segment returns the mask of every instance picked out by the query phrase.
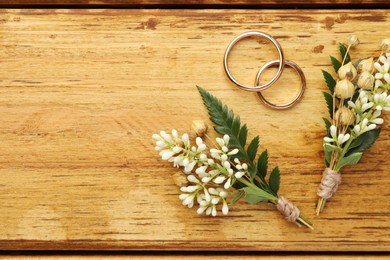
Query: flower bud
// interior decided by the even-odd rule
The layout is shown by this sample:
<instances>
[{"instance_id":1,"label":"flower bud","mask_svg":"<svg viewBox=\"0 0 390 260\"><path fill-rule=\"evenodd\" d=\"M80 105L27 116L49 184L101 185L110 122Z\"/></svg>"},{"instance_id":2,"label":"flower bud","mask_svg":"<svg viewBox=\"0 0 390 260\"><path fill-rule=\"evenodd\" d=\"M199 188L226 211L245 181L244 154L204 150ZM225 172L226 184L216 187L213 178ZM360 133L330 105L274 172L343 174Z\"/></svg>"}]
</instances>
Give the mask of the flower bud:
<instances>
[{"instance_id":1,"label":"flower bud","mask_svg":"<svg viewBox=\"0 0 390 260\"><path fill-rule=\"evenodd\" d=\"M196 134L196 136L201 137L207 132L208 128L207 124L202 120L193 120L192 123L191 128Z\"/></svg>"},{"instance_id":2,"label":"flower bud","mask_svg":"<svg viewBox=\"0 0 390 260\"><path fill-rule=\"evenodd\" d=\"M359 77L357 82L357 86L366 90L368 90L372 89L374 84L375 80L374 76L369 72L367 71L363 71Z\"/></svg>"},{"instance_id":3,"label":"flower bud","mask_svg":"<svg viewBox=\"0 0 390 260\"><path fill-rule=\"evenodd\" d=\"M179 172L175 173L172 177L175 184L180 187L186 186L188 184L188 180L187 180L186 176L184 176L182 172Z\"/></svg>"},{"instance_id":4,"label":"flower bud","mask_svg":"<svg viewBox=\"0 0 390 260\"><path fill-rule=\"evenodd\" d=\"M341 125L346 126L353 124L353 123L355 120L355 116L353 112L354 111L352 111L346 107L343 107L338 110L337 110L335 114L335 119L337 123L338 121Z\"/></svg>"},{"instance_id":5,"label":"flower bud","mask_svg":"<svg viewBox=\"0 0 390 260\"><path fill-rule=\"evenodd\" d=\"M358 72L360 73L364 71L366 71L370 72L374 70L374 60L372 56L371 58L363 60L359 63L358 68Z\"/></svg>"},{"instance_id":6,"label":"flower bud","mask_svg":"<svg viewBox=\"0 0 390 260\"><path fill-rule=\"evenodd\" d=\"M338 71L338 75L340 79L344 79L346 78L351 81L356 77L357 73L357 72L355 68L350 61L349 63L342 66Z\"/></svg>"},{"instance_id":7,"label":"flower bud","mask_svg":"<svg viewBox=\"0 0 390 260\"><path fill-rule=\"evenodd\" d=\"M355 35L348 35L346 39L347 45L350 45L352 48L357 46L360 42L357 36Z\"/></svg>"},{"instance_id":8,"label":"flower bud","mask_svg":"<svg viewBox=\"0 0 390 260\"><path fill-rule=\"evenodd\" d=\"M354 85L347 79L343 79L343 80L338 81L335 88L335 93L338 98L346 99L352 97L355 91Z\"/></svg>"},{"instance_id":9,"label":"flower bud","mask_svg":"<svg viewBox=\"0 0 390 260\"><path fill-rule=\"evenodd\" d=\"M389 39L384 39L381 43L381 47L382 51L386 53L386 52L390 52L390 39L388 38Z\"/></svg>"}]
</instances>

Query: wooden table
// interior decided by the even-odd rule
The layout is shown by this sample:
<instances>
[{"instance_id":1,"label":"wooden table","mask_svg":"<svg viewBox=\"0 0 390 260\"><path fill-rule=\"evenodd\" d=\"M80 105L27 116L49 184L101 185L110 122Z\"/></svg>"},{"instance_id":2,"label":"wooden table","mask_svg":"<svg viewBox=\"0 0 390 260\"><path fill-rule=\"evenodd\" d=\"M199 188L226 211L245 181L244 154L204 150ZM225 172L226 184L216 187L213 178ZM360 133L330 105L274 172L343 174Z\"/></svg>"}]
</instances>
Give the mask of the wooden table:
<instances>
[{"instance_id":1,"label":"wooden table","mask_svg":"<svg viewBox=\"0 0 390 260\"><path fill-rule=\"evenodd\" d=\"M390 35L390 13L384 9L354 10L246 9L244 4L240 9L38 9L0 9L0 248L4 250L38 249L105 250L219 250L306 251L390 251L390 178L389 173L390 117L387 113L380 138L364 157L359 165L345 168L341 187L319 218L315 216L316 191L323 168L322 140L324 129L321 117L326 116L327 111L321 92L326 89L320 69L331 70L328 55L337 55L337 43L352 33L358 35L362 43L351 55L356 58L377 55L380 40ZM176 171L157 157L151 137L153 133L174 128L182 133L188 130L192 119L206 119L207 115L194 85L201 85L223 100L248 123L250 136L261 135L261 149L268 148L271 166L279 165L282 173L282 192L313 220L316 230L300 229L286 222L272 206L264 204L251 205L241 202L232 207L229 217L204 217L182 206L178 196L180 192L170 177ZM229 82L223 70L222 59L227 44L238 34L250 30L263 31L275 36L283 47L286 57L300 65L306 75L308 87L303 100L293 109L276 112L261 105L254 95L240 90ZM277 56L272 47L260 41L241 42L231 55L233 73L250 85L260 65ZM266 92L267 98L280 101L290 99L298 89L298 78L292 71L286 71L277 86ZM69 4L112 4L111 1L70 1ZM24 1L7 1L3 6L16 7ZM24 3L53 4L57 1L27 1ZM387 4L386 0L375 4Z\"/></svg>"}]
</instances>

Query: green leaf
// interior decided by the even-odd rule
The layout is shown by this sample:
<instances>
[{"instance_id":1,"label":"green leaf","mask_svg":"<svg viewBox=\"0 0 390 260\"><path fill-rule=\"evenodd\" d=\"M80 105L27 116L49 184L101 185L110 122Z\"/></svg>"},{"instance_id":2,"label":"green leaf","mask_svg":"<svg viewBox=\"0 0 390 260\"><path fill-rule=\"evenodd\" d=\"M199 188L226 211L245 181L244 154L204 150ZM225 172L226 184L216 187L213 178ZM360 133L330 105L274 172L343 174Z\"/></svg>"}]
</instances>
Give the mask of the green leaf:
<instances>
[{"instance_id":1,"label":"green leaf","mask_svg":"<svg viewBox=\"0 0 390 260\"><path fill-rule=\"evenodd\" d=\"M280 184L280 172L278 166L276 166L271 173L269 179L269 185L272 191L273 191L275 196L277 196L279 190Z\"/></svg>"},{"instance_id":2,"label":"green leaf","mask_svg":"<svg viewBox=\"0 0 390 260\"><path fill-rule=\"evenodd\" d=\"M343 61L345 54L346 56L347 49L342 43L339 43L339 49L341 58ZM346 64L350 62L351 60L350 56L351 55L347 54L344 64Z\"/></svg>"},{"instance_id":3,"label":"green leaf","mask_svg":"<svg viewBox=\"0 0 390 260\"><path fill-rule=\"evenodd\" d=\"M254 179L257 173L257 166L255 163L252 167L252 165L248 167L250 168L248 170L252 181Z\"/></svg>"},{"instance_id":4,"label":"green leaf","mask_svg":"<svg viewBox=\"0 0 390 260\"><path fill-rule=\"evenodd\" d=\"M380 129L376 129L369 131L362 134L352 141L349 149L345 156L348 156L356 153L363 152L372 146L378 138L381 131Z\"/></svg>"},{"instance_id":5,"label":"green leaf","mask_svg":"<svg viewBox=\"0 0 390 260\"><path fill-rule=\"evenodd\" d=\"M255 195L247 194L245 198L247 203L251 204L255 204L259 202L266 201L267 199L260 197L259 197Z\"/></svg>"},{"instance_id":6,"label":"green leaf","mask_svg":"<svg viewBox=\"0 0 390 260\"><path fill-rule=\"evenodd\" d=\"M268 154L267 150L264 150L259 157L257 163L257 174L261 180L265 181L266 173L267 175L268 161Z\"/></svg>"},{"instance_id":7,"label":"green leaf","mask_svg":"<svg viewBox=\"0 0 390 260\"><path fill-rule=\"evenodd\" d=\"M336 59L335 57L331 56L330 55L330 59L334 69L336 73L337 73L339 69L341 66L341 62Z\"/></svg>"},{"instance_id":8,"label":"green leaf","mask_svg":"<svg viewBox=\"0 0 390 260\"><path fill-rule=\"evenodd\" d=\"M244 124L241 129L239 135L239 141L243 147L244 145L245 147L247 139L247 135L248 131L247 126L248 125Z\"/></svg>"},{"instance_id":9,"label":"green leaf","mask_svg":"<svg viewBox=\"0 0 390 260\"><path fill-rule=\"evenodd\" d=\"M233 111L231 110L218 99L199 86L196 86L202 98L204 104L208 110L209 115L211 121L215 124L214 128L216 132L222 135L228 134L230 138L229 145L233 146L238 149L239 149L239 153L234 156L238 158L247 161L251 161L245 150L245 143L241 142L242 140L246 139L246 135L244 132L247 132L246 126L240 128L240 118L235 116ZM243 132L241 138L239 133Z\"/></svg>"},{"instance_id":10,"label":"green leaf","mask_svg":"<svg viewBox=\"0 0 390 260\"><path fill-rule=\"evenodd\" d=\"M333 153L325 150L324 149L325 153L324 160L326 167L329 167L330 166L330 162L332 154Z\"/></svg>"},{"instance_id":11,"label":"green leaf","mask_svg":"<svg viewBox=\"0 0 390 260\"><path fill-rule=\"evenodd\" d=\"M248 157L249 155L249 160L252 161L255 159L258 150L259 142L259 138L257 135L255 138L254 137L248 147L247 151Z\"/></svg>"},{"instance_id":12,"label":"green leaf","mask_svg":"<svg viewBox=\"0 0 390 260\"><path fill-rule=\"evenodd\" d=\"M350 165L357 164L361 158L363 153L361 152L357 152L359 153L354 153L348 156L343 158L337 163L336 167L336 171L338 172L345 166Z\"/></svg>"},{"instance_id":13,"label":"green leaf","mask_svg":"<svg viewBox=\"0 0 390 260\"><path fill-rule=\"evenodd\" d=\"M233 200L229 202L229 205L233 205L234 204L242 198L242 196L246 193L242 190L239 190L235 197L232 199Z\"/></svg>"},{"instance_id":14,"label":"green leaf","mask_svg":"<svg viewBox=\"0 0 390 260\"><path fill-rule=\"evenodd\" d=\"M238 136L240 129L240 117L237 115L234 120L232 126L231 131L232 129L232 134L235 134L233 135Z\"/></svg>"},{"instance_id":15,"label":"green leaf","mask_svg":"<svg viewBox=\"0 0 390 260\"><path fill-rule=\"evenodd\" d=\"M246 187L241 190L244 190L247 195L252 195L263 198L267 200L271 200L273 201L277 199L274 195L268 193L260 189L255 189L250 187Z\"/></svg>"},{"instance_id":16,"label":"green leaf","mask_svg":"<svg viewBox=\"0 0 390 260\"><path fill-rule=\"evenodd\" d=\"M330 118L333 118L333 96L330 94L326 92L323 92L324 97L327 104L328 109L330 116Z\"/></svg>"},{"instance_id":17,"label":"green leaf","mask_svg":"<svg viewBox=\"0 0 390 260\"><path fill-rule=\"evenodd\" d=\"M324 70L322 70L323 75L326 82L327 86L329 89L332 95L334 93L334 89L336 85L336 81L334 79L331 75L331 74Z\"/></svg>"},{"instance_id":18,"label":"green leaf","mask_svg":"<svg viewBox=\"0 0 390 260\"><path fill-rule=\"evenodd\" d=\"M336 146L332 145L328 143L325 143L324 146L324 150L327 152L331 152L336 151L340 153L342 152L342 149Z\"/></svg>"},{"instance_id":19,"label":"green leaf","mask_svg":"<svg viewBox=\"0 0 390 260\"><path fill-rule=\"evenodd\" d=\"M323 120L325 124L327 135L328 137L330 135L330 131L331 123L327 118L323 118Z\"/></svg>"}]
</instances>

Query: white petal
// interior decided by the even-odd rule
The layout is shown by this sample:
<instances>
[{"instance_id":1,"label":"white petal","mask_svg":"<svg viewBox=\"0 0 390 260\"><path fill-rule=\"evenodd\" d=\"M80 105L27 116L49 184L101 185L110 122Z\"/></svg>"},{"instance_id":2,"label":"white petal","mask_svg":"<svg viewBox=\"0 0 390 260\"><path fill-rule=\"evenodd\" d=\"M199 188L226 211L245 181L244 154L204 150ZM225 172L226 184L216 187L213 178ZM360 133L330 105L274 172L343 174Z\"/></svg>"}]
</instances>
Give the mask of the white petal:
<instances>
[{"instance_id":1,"label":"white petal","mask_svg":"<svg viewBox=\"0 0 390 260\"><path fill-rule=\"evenodd\" d=\"M224 188L227 189L229 189L231 185L231 179L230 177L224 185Z\"/></svg>"},{"instance_id":2,"label":"white petal","mask_svg":"<svg viewBox=\"0 0 390 260\"><path fill-rule=\"evenodd\" d=\"M203 144L203 141L199 136L198 138L197 136L196 141L197 146L201 146L199 145Z\"/></svg>"},{"instance_id":3,"label":"white petal","mask_svg":"<svg viewBox=\"0 0 390 260\"><path fill-rule=\"evenodd\" d=\"M382 70L382 66L377 62L376 63L375 61L374 66L377 70L379 72L383 71Z\"/></svg>"},{"instance_id":4,"label":"white petal","mask_svg":"<svg viewBox=\"0 0 390 260\"><path fill-rule=\"evenodd\" d=\"M328 143L334 142L334 139L328 137L324 137L324 141Z\"/></svg>"},{"instance_id":5,"label":"white petal","mask_svg":"<svg viewBox=\"0 0 390 260\"><path fill-rule=\"evenodd\" d=\"M359 134L361 129L360 130L360 126L358 125L356 125L353 130L354 130L356 134Z\"/></svg>"},{"instance_id":6,"label":"white petal","mask_svg":"<svg viewBox=\"0 0 390 260\"><path fill-rule=\"evenodd\" d=\"M246 170L248 169L248 165L245 163L243 163L242 166L243 169Z\"/></svg>"},{"instance_id":7,"label":"white petal","mask_svg":"<svg viewBox=\"0 0 390 260\"><path fill-rule=\"evenodd\" d=\"M197 151L200 152L204 152L202 151L206 150L206 148L207 148L205 144L201 144L200 146L199 144Z\"/></svg>"},{"instance_id":8,"label":"white petal","mask_svg":"<svg viewBox=\"0 0 390 260\"><path fill-rule=\"evenodd\" d=\"M203 213L204 212L206 208L204 207L199 207L197 211L197 215L198 213L199 215Z\"/></svg>"},{"instance_id":9,"label":"white petal","mask_svg":"<svg viewBox=\"0 0 390 260\"><path fill-rule=\"evenodd\" d=\"M176 147L173 147L172 151L176 154L182 151L182 148L178 146L174 146Z\"/></svg>"},{"instance_id":10,"label":"white petal","mask_svg":"<svg viewBox=\"0 0 390 260\"><path fill-rule=\"evenodd\" d=\"M185 133L184 135L183 133L182 140L184 143L184 144L188 144L189 142L189 138L188 134Z\"/></svg>"},{"instance_id":11,"label":"white petal","mask_svg":"<svg viewBox=\"0 0 390 260\"><path fill-rule=\"evenodd\" d=\"M155 141L161 141L162 140L161 136L157 134L153 134L152 137Z\"/></svg>"},{"instance_id":12,"label":"white petal","mask_svg":"<svg viewBox=\"0 0 390 260\"><path fill-rule=\"evenodd\" d=\"M382 63L386 63L387 62L387 58L386 60L385 56L381 55L379 58L379 59Z\"/></svg>"},{"instance_id":13,"label":"white petal","mask_svg":"<svg viewBox=\"0 0 390 260\"><path fill-rule=\"evenodd\" d=\"M231 167L230 163L227 161L226 160L223 164L223 165L226 169L230 169Z\"/></svg>"},{"instance_id":14,"label":"white petal","mask_svg":"<svg viewBox=\"0 0 390 260\"><path fill-rule=\"evenodd\" d=\"M229 211L228 205L225 200L223 203L222 211L223 215L227 215Z\"/></svg>"},{"instance_id":15,"label":"white petal","mask_svg":"<svg viewBox=\"0 0 390 260\"><path fill-rule=\"evenodd\" d=\"M381 105L377 105L376 107L376 111L377 110L381 111L382 110L382 106Z\"/></svg>"},{"instance_id":16,"label":"white petal","mask_svg":"<svg viewBox=\"0 0 390 260\"><path fill-rule=\"evenodd\" d=\"M235 175L236 178L238 179L242 178L243 174L244 175L246 174L243 172L236 172Z\"/></svg>"},{"instance_id":17,"label":"white petal","mask_svg":"<svg viewBox=\"0 0 390 260\"><path fill-rule=\"evenodd\" d=\"M383 67L382 65L383 70L385 73L388 72L390 67L390 63L386 62L387 63L384 63Z\"/></svg>"},{"instance_id":18,"label":"white petal","mask_svg":"<svg viewBox=\"0 0 390 260\"><path fill-rule=\"evenodd\" d=\"M389 73L387 73L382 77L387 81L385 82L390 83L390 77Z\"/></svg>"},{"instance_id":19,"label":"white petal","mask_svg":"<svg viewBox=\"0 0 390 260\"><path fill-rule=\"evenodd\" d=\"M376 124L371 124L368 126L366 131L368 131L372 130L376 128Z\"/></svg>"},{"instance_id":20,"label":"white petal","mask_svg":"<svg viewBox=\"0 0 390 260\"><path fill-rule=\"evenodd\" d=\"M194 175L190 175L187 177L188 181L189 181L193 183L198 183L199 181Z\"/></svg>"},{"instance_id":21,"label":"white petal","mask_svg":"<svg viewBox=\"0 0 390 260\"><path fill-rule=\"evenodd\" d=\"M210 215L212 211L212 209L210 206L208 209L207 207L206 214L206 215Z\"/></svg>"},{"instance_id":22,"label":"white petal","mask_svg":"<svg viewBox=\"0 0 390 260\"><path fill-rule=\"evenodd\" d=\"M208 161L206 160L208 159L206 154L200 154L199 159L200 157L200 160L204 161Z\"/></svg>"},{"instance_id":23,"label":"white petal","mask_svg":"<svg viewBox=\"0 0 390 260\"><path fill-rule=\"evenodd\" d=\"M197 185L194 185L186 187L187 188L186 191L187 192L191 193L198 189L199 186Z\"/></svg>"},{"instance_id":24,"label":"white petal","mask_svg":"<svg viewBox=\"0 0 390 260\"><path fill-rule=\"evenodd\" d=\"M191 172L193 169L196 163L196 161L194 161L190 163L185 167L184 171L187 172Z\"/></svg>"},{"instance_id":25,"label":"white petal","mask_svg":"<svg viewBox=\"0 0 390 260\"><path fill-rule=\"evenodd\" d=\"M219 145L220 147L224 146L224 142L222 138L218 138L217 136L216 141Z\"/></svg>"},{"instance_id":26,"label":"white petal","mask_svg":"<svg viewBox=\"0 0 390 260\"><path fill-rule=\"evenodd\" d=\"M202 180L203 183L207 183L212 179L209 177L203 177Z\"/></svg>"},{"instance_id":27,"label":"white petal","mask_svg":"<svg viewBox=\"0 0 390 260\"><path fill-rule=\"evenodd\" d=\"M184 205L188 205L192 203L194 200L194 196L188 196L183 202Z\"/></svg>"},{"instance_id":28,"label":"white petal","mask_svg":"<svg viewBox=\"0 0 390 260\"><path fill-rule=\"evenodd\" d=\"M382 79L383 78L383 74L381 73L376 73L375 75L375 79Z\"/></svg>"},{"instance_id":29,"label":"white petal","mask_svg":"<svg viewBox=\"0 0 390 260\"><path fill-rule=\"evenodd\" d=\"M222 154L221 157L222 162L223 161L227 161L228 159L227 155L226 154Z\"/></svg>"},{"instance_id":30,"label":"white petal","mask_svg":"<svg viewBox=\"0 0 390 260\"><path fill-rule=\"evenodd\" d=\"M162 141L158 141L157 140L156 145L162 148L164 148L168 146L166 143L167 142Z\"/></svg>"},{"instance_id":31,"label":"white petal","mask_svg":"<svg viewBox=\"0 0 390 260\"><path fill-rule=\"evenodd\" d=\"M180 200L185 200L186 198L190 196L190 194L180 194L179 196Z\"/></svg>"},{"instance_id":32,"label":"white petal","mask_svg":"<svg viewBox=\"0 0 390 260\"><path fill-rule=\"evenodd\" d=\"M363 128L367 126L368 122L368 119L366 118L364 118L362 122L362 126Z\"/></svg>"},{"instance_id":33,"label":"white petal","mask_svg":"<svg viewBox=\"0 0 390 260\"><path fill-rule=\"evenodd\" d=\"M226 146L227 145L228 145L230 138L228 135L224 135L223 138Z\"/></svg>"},{"instance_id":34,"label":"white petal","mask_svg":"<svg viewBox=\"0 0 390 260\"><path fill-rule=\"evenodd\" d=\"M174 138L178 138L178 134L177 130L173 129L172 130L172 135Z\"/></svg>"},{"instance_id":35,"label":"white petal","mask_svg":"<svg viewBox=\"0 0 390 260\"><path fill-rule=\"evenodd\" d=\"M229 149L227 148L229 147L223 146L222 149L223 152L226 153L227 153Z\"/></svg>"},{"instance_id":36,"label":"white petal","mask_svg":"<svg viewBox=\"0 0 390 260\"><path fill-rule=\"evenodd\" d=\"M356 107L355 103L351 102L353 101L348 101L348 103L349 107L354 108Z\"/></svg>"},{"instance_id":37,"label":"white petal","mask_svg":"<svg viewBox=\"0 0 390 260\"><path fill-rule=\"evenodd\" d=\"M344 135L345 134L340 134L338 137L338 143L342 144L343 143Z\"/></svg>"},{"instance_id":38,"label":"white petal","mask_svg":"<svg viewBox=\"0 0 390 260\"><path fill-rule=\"evenodd\" d=\"M165 150L165 151L162 155L162 160L167 160L171 158L174 154L173 152L169 150Z\"/></svg>"},{"instance_id":39,"label":"white petal","mask_svg":"<svg viewBox=\"0 0 390 260\"><path fill-rule=\"evenodd\" d=\"M373 123L378 124L383 124L384 120L381 118L377 118L373 120Z\"/></svg>"},{"instance_id":40,"label":"white petal","mask_svg":"<svg viewBox=\"0 0 390 260\"><path fill-rule=\"evenodd\" d=\"M218 203L220 199L217 197L216 197L212 199L211 202L211 203L215 205L218 204Z\"/></svg>"},{"instance_id":41,"label":"white petal","mask_svg":"<svg viewBox=\"0 0 390 260\"><path fill-rule=\"evenodd\" d=\"M215 207L213 207L212 210L212 215L214 218L217 214L217 211Z\"/></svg>"},{"instance_id":42,"label":"white petal","mask_svg":"<svg viewBox=\"0 0 390 260\"><path fill-rule=\"evenodd\" d=\"M239 151L239 149L234 149L228 153L230 154L228 155L234 155L238 153ZM237 159L237 158L236 157L236 159Z\"/></svg>"},{"instance_id":43,"label":"white petal","mask_svg":"<svg viewBox=\"0 0 390 260\"><path fill-rule=\"evenodd\" d=\"M344 137L342 142L344 143L345 142L349 140L350 136L350 134L346 134Z\"/></svg>"},{"instance_id":44,"label":"white petal","mask_svg":"<svg viewBox=\"0 0 390 260\"><path fill-rule=\"evenodd\" d=\"M222 190L219 194L220 197L222 198L226 198L228 196L228 192Z\"/></svg>"},{"instance_id":45,"label":"white petal","mask_svg":"<svg viewBox=\"0 0 390 260\"><path fill-rule=\"evenodd\" d=\"M226 178L223 176L220 176L216 177L213 181L215 182L213 183L220 184L225 181Z\"/></svg>"},{"instance_id":46,"label":"white petal","mask_svg":"<svg viewBox=\"0 0 390 260\"><path fill-rule=\"evenodd\" d=\"M337 133L337 129L336 126L332 125L331 124L330 130L331 136L334 137L335 137Z\"/></svg>"}]
</instances>

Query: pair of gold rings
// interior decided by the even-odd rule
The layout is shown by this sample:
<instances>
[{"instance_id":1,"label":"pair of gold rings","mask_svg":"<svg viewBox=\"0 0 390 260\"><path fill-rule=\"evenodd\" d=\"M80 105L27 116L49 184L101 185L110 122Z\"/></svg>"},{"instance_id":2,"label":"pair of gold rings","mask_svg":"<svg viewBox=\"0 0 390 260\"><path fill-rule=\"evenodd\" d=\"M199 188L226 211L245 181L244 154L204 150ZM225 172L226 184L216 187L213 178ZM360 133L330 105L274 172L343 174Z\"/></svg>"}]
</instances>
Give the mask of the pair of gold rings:
<instances>
[{"instance_id":1,"label":"pair of gold rings","mask_svg":"<svg viewBox=\"0 0 390 260\"><path fill-rule=\"evenodd\" d=\"M266 105L274 109L285 109L294 106L302 97L306 87L306 81L303 72L299 66L295 63L291 61L284 59L284 55L281 47L277 40L271 36L262 32L258 32L252 31L241 34L234 38L227 48L225 52L224 59L224 68L227 75L229 79L241 89L248 91L255 92L258 96L261 101ZM232 75L229 70L228 62L228 58L231 51L236 44L243 39L252 36L257 36L265 38L272 42L272 43L276 48L278 53L279 59L270 61L261 67L257 74L255 82L255 86L248 86L241 83L236 80ZM285 65L286 65L294 69L298 74L300 78L301 82L301 86L300 91L296 97L292 100L287 103L283 104L276 104L272 103L265 99L261 92L262 91L267 89L273 85L281 76ZM263 85L259 85L261 76L264 71L268 68L273 66L278 66L277 72L273 78L269 81Z\"/></svg>"}]
</instances>

